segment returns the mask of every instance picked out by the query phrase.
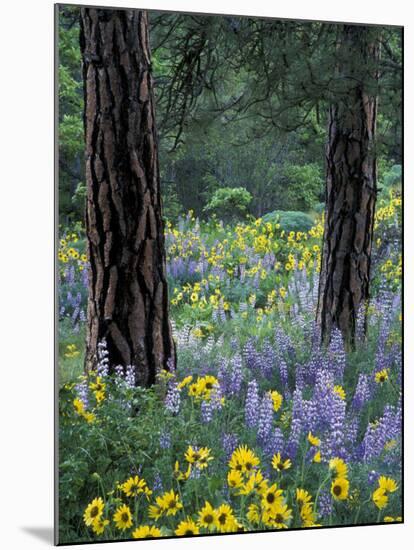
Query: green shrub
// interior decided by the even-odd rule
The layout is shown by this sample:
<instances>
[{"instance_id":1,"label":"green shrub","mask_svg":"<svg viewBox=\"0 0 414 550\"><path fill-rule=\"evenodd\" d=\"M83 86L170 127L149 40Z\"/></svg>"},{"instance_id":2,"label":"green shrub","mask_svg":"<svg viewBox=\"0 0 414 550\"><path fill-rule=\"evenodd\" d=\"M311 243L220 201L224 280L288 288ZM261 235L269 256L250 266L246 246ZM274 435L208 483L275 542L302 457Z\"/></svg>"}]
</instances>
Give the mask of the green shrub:
<instances>
[{"instance_id":1,"label":"green shrub","mask_svg":"<svg viewBox=\"0 0 414 550\"><path fill-rule=\"evenodd\" d=\"M248 207L252 199L252 195L243 187L232 188L224 187L215 191L207 205L204 207L204 211L215 215L224 221L234 221L242 219L248 214Z\"/></svg>"},{"instance_id":2,"label":"green shrub","mask_svg":"<svg viewBox=\"0 0 414 550\"><path fill-rule=\"evenodd\" d=\"M299 231L306 232L310 230L313 225L313 221L311 217L303 212L297 211L286 211L276 210L265 215L263 218L264 222L276 223L278 222L283 230L287 232L293 231L297 232Z\"/></svg>"}]
</instances>

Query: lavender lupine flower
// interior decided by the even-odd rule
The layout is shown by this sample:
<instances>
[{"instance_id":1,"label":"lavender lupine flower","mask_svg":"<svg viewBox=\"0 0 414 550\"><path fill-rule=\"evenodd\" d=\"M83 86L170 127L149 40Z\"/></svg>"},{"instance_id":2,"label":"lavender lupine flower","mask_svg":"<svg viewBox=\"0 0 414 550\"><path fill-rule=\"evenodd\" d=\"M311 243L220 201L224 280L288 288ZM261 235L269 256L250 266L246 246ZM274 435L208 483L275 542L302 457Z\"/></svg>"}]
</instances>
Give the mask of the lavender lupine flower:
<instances>
[{"instance_id":1,"label":"lavender lupine flower","mask_svg":"<svg viewBox=\"0 0 414 550\"><path fill-rule=\"evenodd\" d=\"M276 352L274 348L269 341L265 341L263 346L263 350L261 356L261 372L264 378L270 378L272 375L276 366L277 360L277 356Z\"/></svg>"},{"instance_id":2,"label":"lavender lupine flower","mask_svg":"<svg viewBox=\"0 0 414 550\"><path fill-rule=\"evenodd\" d=\"M335 379L342 380L346 364L346 356L344 344L342 335L339 329L335 328L332 331L331 339L328 351L328 356L330 367L333 371Z\"/></svg>"},{"instance_id":3,"label":"lavender lupine flower","mask_svg":"<svg viewBox=\"0 0 414 550\"><path fill-rule=\"evenodd\" d=\"M223 433L222 438L222 447L224 451L226 460L227 463L229 461L232 454L236 448L238 444L238 439L236 435L231 433Z\"/></svg>"},{"instance_id":4,"label":"lavender lupine flower","mask_svg":"<svg viewBox=\"0 0 414 550\"><path fill-rule=\"evenodd\" d=\"M177 384L174 380L170 380L168 384L167 393L165 399L165 408L171 413L175 415L179 412L181 402L181 398L180 391Z\"/></svg>"},{"instance_id":5,"label":"lavender lupine flower","mask_svg":"<svg viewBox=\"0 0 414 550\"><path fill-rule=\"evenodd\" d=\"M267 392L262 398L260 405L258 422L257 433L257 439L260 445L263 446L265 445L270 432L272 428L273 418L273 403L270 396Z\"/></svg>"},{"instance_id":6,"label":"lavender lupine flower","mask_svg":"<svg viewBox=\"0 0 414 550\"><path fill-rule=\"evenodd\" d=\"M371 396L371 386L369 382L367 374L359 374L358 380L354 395L352 402L352 407L354 411L359 412L363 407L369 400Z\"/></svg>"},{"instance_id":7,"label":"lavender lupine flower","mask_svg":"<svg viewBox=\"0 0 414 550\"><path fill-rule=\"evenodd\" d=\"M122 365L118 365L114 367L115 377L115 383L118 388L122 387L122 386L124 382L124 369Z\"/></svg>"},{"instance_id":8,"label":"lavender lupine flower","mask_svg":"<svg viewBox=\"0 0 414 550\"><path fill-rule=\"evenodd\" d=\"M324 457L329 458L337 457L347 459L348 455L345 449L344 444L345 438L344 433L346 410L346 404L344 400L342 400L340 396L333 392L332 391L329 425L329 432L322 453Z\"/></svg>"},{"instance_id":9,"label":"lavender lupine flower","mask_svg":"<svg viewBox=\"0 0 414 550\"><path fill-rule=\"evenodd\" d=\"M268 436L264 451L267 456L270 457L277 453L284 453L284 439L282 430L278 427L275 427Z\"/></svg>"},{"instance_id":10,"label":"lavender lupine flower","mask_svg":"<svg viewBox=\"0 0 414 550\"><path fill-rule=\"evenodd\" d=\"M160 472L157 471L155 474L153 484L153 490L155 493L160 492L160 493L164 491L163 485L161 477Z\"/></svg>"},{"instance_id":11,"label":"lavender lupine flower","mask_svg":"<svg viewBox=\"0 0 414 550\"><path fill-rule=\"evenodd\" d=\"M79 399L83 404L86 410L88 408L89 400L89 391L88 382L85 380L75 386L75 390Z\"/></svg>"},{"instance_id":12,"label":"lavender lupine flower","mask_svg":"<svg viewBox=\"0 0 414 550\"><path fill-rule=\"evenodd\" d=\"M245 360L247 367L253 372L254 372L260 369L260 362L256 348L256 343L253 338L249 338L245 345L243 349L243 356Z\"/></svg>"},{"instance_id":13,"label":"lavender lupine flower","mask_svg":"<svg viewBox=\"0 0 414 550\"><path fill-rule=\"evenodd\" d=\"M258 386L257 381L254 379L248 383L246 399L245 406L245 422L247 427L252 428L257 426L259 415L259 399Z\"/></svg>"},{"instance_id":14,"label":"lavender lupine flower","mask_svg":"<svg viewBox=\"0 0 414 550\"><path fill-rule=\"evenodd\" d=\"M98 358L97 369L97 375L101 377L106 377L109 372L109 358L108 360L109 353L107 349L107 343L105 338L98 342L97 351Z\"/></svg>"},{"instance_id":15,"label":"lavender lupine flower","mask_svg":"<svg viewBox=\"0 0 414 550\"><path fill-rule=\"evenodd\" d=\"M302 397L302 393L300 390L296 389L293 394L293 400L292 415L291 428L286 448L286 453L291 460L294 460L299 446L300 438L302 431L303 406Z\"/></svg>"},{"instance_id":16,"label":"lavender lupine flower","mask_svg":"<svg viewBox=\"0 0 414 550\"><path fill-rule=\"evenodd\" d=\"M165 450L170 448L171 446L171 434L168 432L165 431L160 434L159 442L160 448L164 449Z\"/></svg>"},{"instance_id":17,"label":"lavender lupine flower","mask_svg":"<svg viewBox=\"0 0 414 550\"><path fill-rule=\"evenodd\" d=\"M367 480L369 485L373 486L376 485L378 480L380 476L379 472L375 471L376 470L372 470L368 472Z\"/></svg>"},{"instance_id":18,"label":"lavender lupine flower","mask_svg":"<svg viewBox=\"0 0 414 550\"><path fill-rule=\"evenodd\" d=\"M363 456L364 461L368 462L377 457L380 456L384 449L385 444L391 440L399 441L401 435L402 415L401 407L394 407L390 405L386 405L384 409L384 413L377 423L370 423L367 428L362 444Z\"/></svg>"},{"instance_id":19,"label":"lavender lupine flower","mask_svg":"<svg viewBox=\"0 0 414 550\"><path fill-rule=\"evenodd\" d=\"M333 505L332 498L328 490L323 490L320 494L318 501L318 512L321 517L324 518L328 516L332 513L333 509Z\"/></svg>"},{"instance_id":20,"label":"lavender lupine flower","mask_svg":"<svg viewBox=\"0 0 414 550\"><path fill-rule=\"evenodd\" d=\"M286 363L284 359L281 358L279 362L279 369L280 377L282 385L286 388L288 387L288 368Z\"/></svg>"},{"instance_id":21,"label":"lavender lupine flower","mask_svg":"<svg viewBox=\"0 0 414 550\"><path fill-rule=\"evenodd\" d=\"M213 415L213 410L212 406L211 401L203 401L201 404L201 416L202 420L204 423L208 423L212 421Z\"/></svg>"},{"instance_id":22,"label":"lavender lupine flower","mask_svg":"<svg viewBox=\"0 0 414 550\"><path fill-rule=\"evenodd\" d=\"M134 365L126 365L125 381L127 385L127 386L133 388L135 385L136 374L135 367Z\"/></svg>"},{"instance_id":23,"label":"lavender lupine flower","mask_svg":"<svg viewBox=\"0 0 414 550\"><path fill-rule=\"evenodd\" d=\"M231 395L238 394L240 390L243 379L242 372L242 360L241 355L237 354L232 357L230 362L231 366L230 374L228 382L228 393Z\"/></svg>"}]
</instances>

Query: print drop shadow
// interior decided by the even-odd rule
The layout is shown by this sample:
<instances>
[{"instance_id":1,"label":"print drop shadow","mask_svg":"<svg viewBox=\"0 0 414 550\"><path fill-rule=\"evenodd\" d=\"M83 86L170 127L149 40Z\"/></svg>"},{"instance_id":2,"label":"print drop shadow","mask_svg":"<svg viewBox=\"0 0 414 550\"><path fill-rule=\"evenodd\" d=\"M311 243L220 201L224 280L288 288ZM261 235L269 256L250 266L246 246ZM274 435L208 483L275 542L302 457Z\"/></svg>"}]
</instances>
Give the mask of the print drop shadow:
<instances>
[{"instance_id":1,"label":"print drop shadow","mask_svg":"<svg viewBox=\"0 0 414 550\"><path fill-rule=\"evenodd\" d=\"M48 543L53 544L54 542L54 534L53 527L39 527L35 526L33 527L21 527L21 530L29 534L38 539Z\"/></svg>"}]
</instances>

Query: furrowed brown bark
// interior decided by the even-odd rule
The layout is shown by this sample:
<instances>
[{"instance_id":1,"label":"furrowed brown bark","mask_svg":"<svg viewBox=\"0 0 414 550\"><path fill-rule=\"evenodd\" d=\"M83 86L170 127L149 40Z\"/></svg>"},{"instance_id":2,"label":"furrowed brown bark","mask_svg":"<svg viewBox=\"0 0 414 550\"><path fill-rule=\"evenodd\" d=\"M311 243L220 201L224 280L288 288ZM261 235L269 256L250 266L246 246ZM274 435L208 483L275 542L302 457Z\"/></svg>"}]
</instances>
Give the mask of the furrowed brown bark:
<instances>
[{"instance_id":1,"label":"furrowed brown bark","mask_svg":"<svg viewBox=\"0 0 414 550\"><path fill-rule=\"evenodd\" d=\"M168 297L157 144L147 16L145 11L81 8L81 44L85 97L84 121L85 125L87 198L86 223L88 254L90 264L85 369L89 371L97 368L97 343L106 338L111 367L133 365L136 369L136 384L147 386L154 383L157 372L175 367L175 350L168 314Z\"/></svg>"},{"instance_id":2,"label":"furrowed brown bark","mask_svg":"<svg viewBox=\"0 0 414 550\"><path fill-rule=\"evenodd\" d=\"M376 65L379 52L366 27L344 25L339 45L339 56L338 77L344 80L344 88L340 98L332 104L329 110L328 138L326 152L327 175L326 180L326 201L324 235L320 278L317 317L323 343L329 341L333 327L339 328L347 344L352 347L354 343L357 318L359 312L363 313L369 299L371 252L373 236L374 216L377 190L376 183L376 164L375 141L377 102L375 83L378 77Z\"/></svg>"}]
</instances>

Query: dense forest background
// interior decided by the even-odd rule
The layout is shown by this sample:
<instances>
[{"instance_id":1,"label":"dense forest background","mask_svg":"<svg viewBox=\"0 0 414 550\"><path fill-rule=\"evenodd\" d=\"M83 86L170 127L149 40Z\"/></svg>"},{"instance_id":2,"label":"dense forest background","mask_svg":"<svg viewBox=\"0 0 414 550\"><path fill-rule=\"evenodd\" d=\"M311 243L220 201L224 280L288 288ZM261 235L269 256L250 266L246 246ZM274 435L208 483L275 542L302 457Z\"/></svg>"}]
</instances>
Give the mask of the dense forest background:
<instances>
[{"instance_id":1,"label":"dense forest background","mask_svg":"<svg viewBox=\"0 0 414 550\"><path fill-rule=\"evenodd\" d=\"M274 32L266 34L266 23L275 25L273 20L252 21L241 17L190 16L150 11L150 34L155 91L162 191L165 217L172 221L192 209L197 217L206 218L216 213L220 219L244 217L249 214L257 218L276 211L287 224L287 229L309 229L315 214L324 210L325 148L327 128L329 75L326 70L335 52L335 26L301 22L301 41L295 39L295 22L284 22L274 43ZM79 40L79 8L61 7L59 22L59 177L60 221L64 226L84 218L85 183L83 154L83 89ZM384 72L380 75L377 138L379 196L401 179L401 93L400 89L401 33L399 29L384 28L381 53ZM291 42L282 53L277 49L283 34ZM303 28L308 29L308 42L303 44ZM303 73L306 90L297 87ZM304 48L308 55L299 55L298 48Z\"/></svg>"}]
</instances>

